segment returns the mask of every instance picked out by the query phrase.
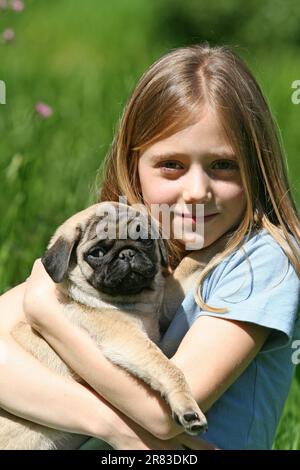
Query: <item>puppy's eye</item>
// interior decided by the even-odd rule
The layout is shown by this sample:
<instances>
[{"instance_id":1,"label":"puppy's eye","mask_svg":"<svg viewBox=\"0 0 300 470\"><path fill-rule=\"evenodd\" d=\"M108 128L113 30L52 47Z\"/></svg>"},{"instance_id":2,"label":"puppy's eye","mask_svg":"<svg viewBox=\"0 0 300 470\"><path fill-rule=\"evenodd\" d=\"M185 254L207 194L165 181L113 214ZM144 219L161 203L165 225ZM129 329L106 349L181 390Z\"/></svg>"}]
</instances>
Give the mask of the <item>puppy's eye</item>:
<instances>
[{"instance_id":1,"label":"puppy's eye","mask_svg":"<svg viewBox=\"0 0 300 470\"><path fill-rule=\"evenodd\" d=\"M139 238L138 240L143 243L143 244L147 246L151 246L153 244L153 240L148 238Z\"/></svg>"},{"instance_id":2,"label":"puppy's eye","mask_svg":"<svg viewBox=\"0 0 300 470\"><path fill-rule=\"evenodd\" d=\"M99 258L103 257L105 253L104 252L104 251L98 248L96 249L95 249L88 253L88 256L95 258Z\"/></svg>"},{"instance_id":3,"label":"puppy's eye","mask_svg":"<svg viewBox=\"0 0 300 470\"><path fill-rule=\"evenodd\" d=\"M153 242L154 241L150 238L142 238L140 235L135 241L147 246L147 245L151 245Z\"/></svg>"}]
</instances>

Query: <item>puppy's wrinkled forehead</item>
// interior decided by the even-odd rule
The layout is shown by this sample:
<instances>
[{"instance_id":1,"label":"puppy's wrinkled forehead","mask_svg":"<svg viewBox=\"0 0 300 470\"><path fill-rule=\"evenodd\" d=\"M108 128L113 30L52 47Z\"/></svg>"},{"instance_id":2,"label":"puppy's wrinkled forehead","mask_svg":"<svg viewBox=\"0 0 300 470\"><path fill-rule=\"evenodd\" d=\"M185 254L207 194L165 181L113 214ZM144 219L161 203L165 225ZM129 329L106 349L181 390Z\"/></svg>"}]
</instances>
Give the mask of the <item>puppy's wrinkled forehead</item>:
<instances>
[{"instance_id":1,"label":"puppy's wrinkled forehead","mask_svg":"<svg viewBox=\"0 0 300 470\"><path fill-rule=\"evenodd\" d=\"M90 241L102 240L106 239L113 240L121 239L122 240L130 239L135 240L139 238L148 239L155 238L159 238L158 227L156 223L146 211L139 211L128 206L125 208L118 206L108 205L107 209L103 206L101 213L96 213L95 216L90 219L85 229L82 240L83 243Z\"/></svg>"}]
</instances>

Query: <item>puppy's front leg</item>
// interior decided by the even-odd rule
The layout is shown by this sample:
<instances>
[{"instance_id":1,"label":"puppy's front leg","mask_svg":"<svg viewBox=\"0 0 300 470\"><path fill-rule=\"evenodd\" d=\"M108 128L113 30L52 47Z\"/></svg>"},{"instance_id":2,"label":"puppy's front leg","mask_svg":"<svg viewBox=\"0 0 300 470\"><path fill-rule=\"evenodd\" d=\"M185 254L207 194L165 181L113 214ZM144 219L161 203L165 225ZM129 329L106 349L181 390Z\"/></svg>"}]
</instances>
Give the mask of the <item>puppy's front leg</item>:
<instances>
[{"instance_id":1,"label":"puppy's front leg","mask_svg":"<svg viewBox=\"0 0 300 470\"><path fill-rule=\"evenodd\" d=\"M129 315L113 309L98 313L98 334L96 340L104 355L112 362L124 368L150 385L153 390L159 391L169 404L172 411L172 415L176 422L183 426L188 433L194 435L207 430L207 424L206 419L192 396L190 389L181 370L170 361L162 352L148 337L141 328L141 324L136 317L128 319ZM91 331L96 332L94 324Z\"/></svg>"}]
</instances>

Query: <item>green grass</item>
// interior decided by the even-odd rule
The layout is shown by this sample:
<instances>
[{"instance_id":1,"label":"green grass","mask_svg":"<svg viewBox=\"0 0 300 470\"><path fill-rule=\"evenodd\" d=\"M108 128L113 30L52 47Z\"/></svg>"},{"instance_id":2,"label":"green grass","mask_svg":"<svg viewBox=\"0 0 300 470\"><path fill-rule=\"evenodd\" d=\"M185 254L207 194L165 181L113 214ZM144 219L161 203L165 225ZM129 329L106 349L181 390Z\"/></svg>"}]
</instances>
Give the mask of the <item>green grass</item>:
<instances>
[{"instance_id":1,"label":"green grass","mask_svg":"<svg viewBox=\"0 0 300 470\"><path fill-rule=\"evenodd\" d=\"M95 196L94 183L97 170L109 147L125 102L140 75L161 54L178 45L162 31L160 36L160 1L87 0L27 0L24 13L0 12L0 32L9 26L15 28L16 38L12 44L0 44L0 79L7 83L7 105L0 105L0 127L1 145L0 164L1 212L0 237L0 293L21 282L28 276L34 259L41 256L53 231L66 217L91 203ZM269 45L258 48L242 44L241 52L258 78L270 103L281 131L287 153L293 191L299 204L300 147L299 134L300 106L291 104L292 81L300 79L298 63L299 50L285 47L272 51ZM295 378L276 437L274 449L300 449L300 410L299 406L300 382ZM41 119L33 110L37 101L44 101L54 108L54 115L48 120ZM189 43L200 41L200 33L187 39Z\"/></svg>"},{"instance_id":2,"label":"green grass","mask_svg":"<svg viewBox=\"0 0 300 470\"><path fill-rule=\"evenodd\" d=\"M300 425L299 427L300 419L299 399L300 393L300 381L295 378L292 383L292 384L288 399L285 406L280 422L277 432L275 441L273 447L276 450L300 450ZM298 368L299 371L299 365Z\"/></svg>"}]
</instances>

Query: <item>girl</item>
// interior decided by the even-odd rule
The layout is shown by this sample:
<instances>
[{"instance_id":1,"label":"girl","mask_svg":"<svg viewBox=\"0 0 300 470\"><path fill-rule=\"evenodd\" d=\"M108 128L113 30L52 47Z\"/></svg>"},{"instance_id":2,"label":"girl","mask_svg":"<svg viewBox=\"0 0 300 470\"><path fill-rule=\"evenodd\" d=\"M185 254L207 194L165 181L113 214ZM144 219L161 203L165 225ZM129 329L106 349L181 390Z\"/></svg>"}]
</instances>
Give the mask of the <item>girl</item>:
<instances>
[{"instance_id":1,"label":"girl","mask_svg":"<svg viewBox=\"0 0 300 470\"><path fill-rule=\"evenodd\" d=\"M0 371L0 405L14 413L56 428L99 437L117 449L173 449L182 447L236 449L270 449L294 372L292 341L298 337L299 321L298 317L300 260L299 251L300 234L299 219L287 179L282 150L268 106L257 83L243 61L227 47L210 47L205 44L172 50L152 65L141 78L126 107L111 149L104 163L104 178L99 201L118 200L120 195L126 195L129 204L142 203L151 211L151 203L175 205L177 210L174 216L185 224L189 217L193 217L198 203L204 206L204 244L198 254L207 264L174 316L161 341L161 348L184 373L195 398L208 418L209 430L200 440L188 438L172 420L166 403L146 385L107 361L91 340L63 316L55 292L55 286L45 272L39 260L35 262L30 279L2 296L1 320L2 344L5 355ZM91 386L93 391L66 381L46 369L20 348L9 335L13 325L24 317L22 304L27 318L71 367ZM166 240L171 268L175 269L188 253L184 232L182 238Z\"/></svg>"}]
</instances>

